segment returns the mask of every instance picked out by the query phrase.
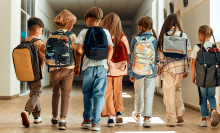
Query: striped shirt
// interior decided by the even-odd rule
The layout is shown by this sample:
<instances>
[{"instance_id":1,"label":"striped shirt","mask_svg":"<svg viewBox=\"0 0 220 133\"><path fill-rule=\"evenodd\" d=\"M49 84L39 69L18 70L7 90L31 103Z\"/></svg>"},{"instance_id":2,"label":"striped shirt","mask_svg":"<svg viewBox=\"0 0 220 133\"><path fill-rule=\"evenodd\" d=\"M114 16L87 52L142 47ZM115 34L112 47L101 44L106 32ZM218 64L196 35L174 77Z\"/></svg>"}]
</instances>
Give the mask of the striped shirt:
<instances>
[{"instance_id":1,"label":"striped shirt","mask_svg":"<svg viewBox=\"0 0 220 133\"><path fill-rule=\"evenodd\" d=\"M189 69L191 64L191 56L190 58L191 52L191 45L189 39L187 42L187 56L184 58L173 58L164 56L163 52L158 51L158 67L159 65L162 72L162 78L166 76L168 73L168 71L171 72L176 75L181 74L185 74L189 73ZM181 32L179 29L177 29L173 36L180 36ZM167 32L169 36L170 35L173 33L174 29L174 27L173 27ZM187 35L184 32L182 36L183 37L188 39Z\"/></svg>"}]
</instances>

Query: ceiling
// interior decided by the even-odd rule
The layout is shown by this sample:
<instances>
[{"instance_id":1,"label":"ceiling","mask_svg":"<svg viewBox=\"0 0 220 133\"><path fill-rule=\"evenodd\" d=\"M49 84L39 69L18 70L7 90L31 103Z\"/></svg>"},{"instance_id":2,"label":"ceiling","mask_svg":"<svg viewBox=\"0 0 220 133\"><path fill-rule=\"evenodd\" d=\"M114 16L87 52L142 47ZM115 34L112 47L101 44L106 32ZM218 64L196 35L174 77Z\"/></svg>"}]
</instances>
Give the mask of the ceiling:
<instances>
[{"instance_id":1,"label":"ceiling","mask_svg":"<svg viewBox=\"0 0 220 133\"><path fill-rule=\"evenodd\" d=\"M48 2L57 14L63 10L63 9L67 9L73 13L77 18L79 20L84 20L84 15L89 8L94 7L98 7L102 9L104 14L104 16L111 12L114 12L120 16L121 20L132 20L134 16L143 2L145 0L47 0Z\"/></svg>"}]
</instances>

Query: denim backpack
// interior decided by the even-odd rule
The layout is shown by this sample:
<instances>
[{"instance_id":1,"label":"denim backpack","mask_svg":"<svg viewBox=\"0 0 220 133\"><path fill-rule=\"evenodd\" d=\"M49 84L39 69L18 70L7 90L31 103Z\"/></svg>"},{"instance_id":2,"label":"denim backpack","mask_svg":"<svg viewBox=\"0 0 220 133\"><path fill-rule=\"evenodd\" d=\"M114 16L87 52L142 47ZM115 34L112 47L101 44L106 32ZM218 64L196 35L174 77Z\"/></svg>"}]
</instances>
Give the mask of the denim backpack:
<instances>
[{"instance_id":1,"label":"denim backpack","mask_svg":"<svg viewBox=\"0 0 220 133\"><path fill-rule=\"evenodd\" d=\"M67 67L72 65L73 61L74 60L75 60L74 52L72 49L72 42L69 36L70 35L74 33L69 31L65 32L63 30L59 30L57 31L52 33L52 35L48 38L46 46L45 62L48 67Z\"/></svg>"},{"instance_id":2,"label":"denim backpack","mask_svg":"<svg viewBox=\"0 0 220 133\"><path fill-rule=\"evenodd\" d=\"M177 58L185 58L187 54L187 43L188 39L182 37L183 33L182 31L180 35L181 36L169 36L167 32L166 31L166 36L164 36L163 41L163 52L166 57Z\"/></svg>"},{"instance_id":3,"label":"denim backpack","mask_svg":"<svg viewBox=\"0 0 220 133\"><path fill-rule=\"evenodd\" d=\"M100 60L107 59L108 51L108 47L107 38L105 33L102 27L89 27L87 32L86 35L83 48L84 49L84 53L86 56L88 58L92 60Z\"/></svg>"},{"instance_id":4,"label":"denim backpack","mask_svg":"<svg viewBox=\"0 0 220 133\"><path fill-rule=\"evenodd\" d=\"M137 74L140 75L152 75L153 73L153 69L155 61L155 50L152 42L157 38L151 36L148 40L147 37L142 37L136 36L135 38L137 41L134 47L133 56L132 71Z\"/></svg>"}]
</instances>

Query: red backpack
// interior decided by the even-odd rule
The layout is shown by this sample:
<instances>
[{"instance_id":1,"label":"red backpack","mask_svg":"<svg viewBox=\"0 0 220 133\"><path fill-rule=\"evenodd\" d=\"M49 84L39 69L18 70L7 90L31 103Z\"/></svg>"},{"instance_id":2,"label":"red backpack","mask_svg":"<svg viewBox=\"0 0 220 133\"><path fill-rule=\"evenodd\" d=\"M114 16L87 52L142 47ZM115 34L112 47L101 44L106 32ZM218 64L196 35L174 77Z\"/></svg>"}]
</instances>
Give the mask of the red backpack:
<instances>
[{"instance_id":1,"label":"red backpack","mask_svg":"<svg viewBox=\"0 0 220 133\"><path fill-rule=\"evenodd\" d=\"M129 59L127 50L126 46L121 40L124 35L122 35L122 36L117 47L118 47L117 53L118 57L117 58L113 56L112 57L111 61L109 63L109 67L108 76L114 77L121 76L127 76L128 74L128 65Z\"/></svg>"}]
</instances>

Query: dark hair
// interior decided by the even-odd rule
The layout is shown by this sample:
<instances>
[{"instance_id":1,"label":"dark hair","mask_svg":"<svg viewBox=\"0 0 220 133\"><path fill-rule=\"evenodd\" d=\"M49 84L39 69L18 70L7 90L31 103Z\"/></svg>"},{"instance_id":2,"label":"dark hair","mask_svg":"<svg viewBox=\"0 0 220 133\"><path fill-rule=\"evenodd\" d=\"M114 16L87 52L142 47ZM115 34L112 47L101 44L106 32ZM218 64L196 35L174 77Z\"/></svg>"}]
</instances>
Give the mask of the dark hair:
<instances>
[{"instance_id":1,"label":"dark hair","mask_svg":"<svg viewBox=\"0 0 220 133\"><path fill-rule=\"evenodd\" d=\"M144 16L140 18L139 18L137 22L137 25L142 27L144 29L142 31L137 34L136 34L133 36L138 35L146 31L147 30L152 30L153 34L154 37L157 38L156 32L154 31L153 26L153 21L151 17L147 16L146 17Z\"/></svg>"},{"instance_id":2,"label":"dark hair","mask_svg":"<svg viewBox=\"0 0 220 133\"><path fill-rule=\"evenodd\" d=\"M36 26L40 26L38 27L44 28L44 24L42 20L41 19L34 17L30 17L32 18L28 19L27 24L28 22L28 28L30 31L34 30L35 25Z\"/></svg>"},{"instance_id":3,"label":"dark hair","mask_svg":"<svg viewBox=\"0 0 220 133\"><path fill-rule=\"evenodd\" d=\"M202 25L201 27L200 25L199 32L200 33L205 37L203 37L203 41L201 45L200 52L202 51L202 48L204 45L206 38L209 37L213 36L214 42L215 44L215 40L212 28L206 25Z\"/></svg>"},{"instance_id":4,"label":"dark hair","mask_svg":"<svg viewBox=\"0 0 220 133\"><path fill-rule=\"evenodd\" d=\"M101 8L95 7L91 7L93 8L88 9L85 15L84 14L84 18L85 22L88 17L89 17L94 21L100 21L103 17L103 12Z\"/></svg>"},{"instance_id":5,"label":"dark hair","mask_svg":"<svg viewBox=\"0 0 220 133\"><path fill-rule=\"evenodd\" d=\"M171 36L174 35L174 34L176 31L178 29L183 32L183 29L182 24L179 18L176 14L170 14L165 20L160 33L158 41L158 51L162 51L163 49L163 38L164 34L168 31L174 26L175 28L172 34L171 35Z\"/></svg>"},{"instance_id":6,"label":"dark hair","mask_svg":"<svg viewBox=\"0 0 220 133\"><path fill-rule=\"evenodd\" d=\"M120 18L117 14L113 13L109 13L111 14L106 15L102 21L101 22L100 26L101 26L107 29L114 38L113 37L114 49L113 56L117 58L119 56L117 55L118 45L119 43L121 38L124 34L122 27Z\"/></svg>"}]
</instances>

